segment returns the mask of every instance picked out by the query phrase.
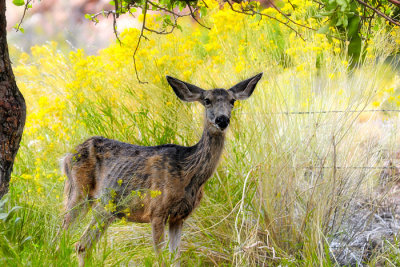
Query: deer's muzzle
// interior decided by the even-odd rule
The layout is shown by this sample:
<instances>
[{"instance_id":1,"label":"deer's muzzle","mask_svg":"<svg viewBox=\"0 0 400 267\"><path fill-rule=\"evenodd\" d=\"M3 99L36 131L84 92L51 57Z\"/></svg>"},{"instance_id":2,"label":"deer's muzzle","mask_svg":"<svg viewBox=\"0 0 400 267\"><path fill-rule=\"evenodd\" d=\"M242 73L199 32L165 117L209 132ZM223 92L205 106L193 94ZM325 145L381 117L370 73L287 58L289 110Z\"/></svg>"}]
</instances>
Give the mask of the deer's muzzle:
<instances>
[{"instance_id":1,"label":"deer's muzzle","mask_svg":"<svg viewBox=\"0 0 400 267\"><path fill-rule=\"evenodd\" d=\"M222 130L226 129L229 124L230 120L230 118L224 115L220 116L218 116L215 121L216 125Z\"/></svg>"}]
</instances>

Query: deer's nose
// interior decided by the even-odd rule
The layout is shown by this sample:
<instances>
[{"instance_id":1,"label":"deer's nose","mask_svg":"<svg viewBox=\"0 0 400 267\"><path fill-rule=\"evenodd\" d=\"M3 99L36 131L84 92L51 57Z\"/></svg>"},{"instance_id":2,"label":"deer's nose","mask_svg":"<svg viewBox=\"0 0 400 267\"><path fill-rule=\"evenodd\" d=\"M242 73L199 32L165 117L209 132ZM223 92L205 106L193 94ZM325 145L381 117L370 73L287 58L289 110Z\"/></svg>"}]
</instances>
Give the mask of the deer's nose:
<instances>
[{"instance_id":1,"label":"deer's nose","mask_svg":"<svg viewBox=\"0 0 400 267\"><path fill-rule=\"evenodd\" d=\"M215 121L215 122L221 130L224 130L229 124L230 120L227 116L223 115L222 116L218 116Z\"/></svg>"}]
</instances>

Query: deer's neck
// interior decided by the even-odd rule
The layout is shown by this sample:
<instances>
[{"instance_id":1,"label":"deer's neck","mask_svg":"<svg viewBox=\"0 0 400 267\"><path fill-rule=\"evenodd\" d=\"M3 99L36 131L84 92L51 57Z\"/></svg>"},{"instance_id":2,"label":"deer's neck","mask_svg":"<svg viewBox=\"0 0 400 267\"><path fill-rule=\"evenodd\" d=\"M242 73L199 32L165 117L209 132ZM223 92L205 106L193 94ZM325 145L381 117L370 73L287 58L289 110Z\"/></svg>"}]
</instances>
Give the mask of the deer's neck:
<instances>
[{"instance_id":1,"label":"deer's neck","mask_svg":"<svg viewBox=\"0 0 400 267\"><path fill-rule=\"evenodd\" d=\"M187 158L186 163L184 169L186 176L190 181L187 187L186 186L186 191L196 191L210 178L217 166L223 150L225 138L225 133L220 132L216 133L212 132L206 125L203 132L202 136L200 140L195 146L191 147L191 154Z\"/></svg>"}]
</instances>

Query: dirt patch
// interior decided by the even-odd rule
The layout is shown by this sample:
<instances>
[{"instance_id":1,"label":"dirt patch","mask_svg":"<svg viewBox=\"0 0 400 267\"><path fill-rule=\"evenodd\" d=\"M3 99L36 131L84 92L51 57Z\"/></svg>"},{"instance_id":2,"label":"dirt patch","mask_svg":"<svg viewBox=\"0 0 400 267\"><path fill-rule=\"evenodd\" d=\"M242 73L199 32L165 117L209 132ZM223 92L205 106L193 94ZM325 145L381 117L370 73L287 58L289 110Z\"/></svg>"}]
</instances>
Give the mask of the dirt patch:
<instances>
[{"instance_id":1,"label":"dirt patch","mask_svg":"<svg viewBox=\"0 0 400 267\"><path fill-rule=\"evenodd\" d=\"M344 219L342 224L333 237L330 246L332 256L339 265L354 266L362 266L369 261L374 253L380 252L387 242L393 242L394 238L400 234L400 185L395 185L393 183L385 183L384 188L380 188L373 197L373 199L360 201L353 206L348 216Z\"/></svg>"}]
</instances>

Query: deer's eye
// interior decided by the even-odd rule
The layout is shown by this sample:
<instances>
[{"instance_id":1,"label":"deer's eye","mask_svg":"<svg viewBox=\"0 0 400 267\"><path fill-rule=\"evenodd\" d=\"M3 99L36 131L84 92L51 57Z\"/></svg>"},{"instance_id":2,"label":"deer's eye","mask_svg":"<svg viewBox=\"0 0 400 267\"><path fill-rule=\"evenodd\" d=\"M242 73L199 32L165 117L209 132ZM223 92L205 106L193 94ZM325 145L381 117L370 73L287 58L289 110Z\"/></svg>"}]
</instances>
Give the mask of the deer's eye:
<instances>
[{"instance_id":1,"label":"deer's eye","mask_svg":"<svg viewBox=\"0 0 400 267\"><path fill-rule=\"evenodd\" d=\"M211 100L207 98L205 98L204 101L204 103L206 106L211 104Z\"/></svg>"},{"instance_id":2,"label":"deer's eye","mask_svg":"<svg viewBox=\"0 0 400 267\"><path fill-rule=\"evenodd\" d=\"M233 98L230 102L231 105L233 106L236 100L234 99Z\"/></svg>"}]
</instances>

